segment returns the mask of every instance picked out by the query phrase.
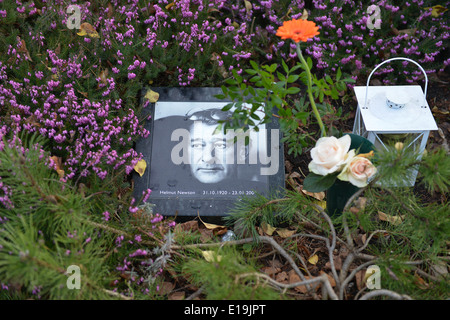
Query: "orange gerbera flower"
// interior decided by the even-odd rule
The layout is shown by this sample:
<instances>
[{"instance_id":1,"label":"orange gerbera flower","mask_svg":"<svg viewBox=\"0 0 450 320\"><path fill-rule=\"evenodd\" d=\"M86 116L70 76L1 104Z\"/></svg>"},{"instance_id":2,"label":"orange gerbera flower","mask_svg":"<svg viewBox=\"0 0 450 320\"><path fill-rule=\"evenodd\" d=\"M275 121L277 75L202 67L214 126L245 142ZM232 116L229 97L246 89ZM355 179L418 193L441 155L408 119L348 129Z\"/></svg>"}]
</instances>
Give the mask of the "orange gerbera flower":
<instances>
[{"instance_id":1,"label":"orange gerbera flower","mask_svg":"<svg viewBox=\"0 0 450 320\"><path fill-rule=\"evenodd\" d=\"M291 39L297 43L301 41L306 42L308 39L320 34L318 31L319 28L314 22L302 19L295 19L283 22L283 25L278 28L276 35L280 37L284 40L285 39Z\"/></svg>"}]
</instances>

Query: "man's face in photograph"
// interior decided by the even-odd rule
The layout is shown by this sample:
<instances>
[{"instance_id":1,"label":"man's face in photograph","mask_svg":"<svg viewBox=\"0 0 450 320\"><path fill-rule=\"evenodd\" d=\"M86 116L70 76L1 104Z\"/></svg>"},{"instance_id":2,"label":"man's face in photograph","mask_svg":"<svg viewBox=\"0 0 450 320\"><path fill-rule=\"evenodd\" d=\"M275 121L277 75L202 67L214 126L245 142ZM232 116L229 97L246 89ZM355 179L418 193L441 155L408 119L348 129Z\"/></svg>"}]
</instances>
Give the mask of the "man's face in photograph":
<instances>
[{"instance_id":1,"label":"man's face in photograph","mask_svg":"<svg viewBox=\"0 0 450 320\"><path fill-rule=\"evenodd\" d=\"M233 147L233 143L227 143L227 138L223 131L216 130L218 124L209 124L201 122L197 122L191 126L190 135L190 141L189 156L191 161L190 166L191 172L196 179L203 183L217 183L232 175L234 171L234 163L227 164L227 152L232 152L228 149Z\"/></svg>"}]
</instances>

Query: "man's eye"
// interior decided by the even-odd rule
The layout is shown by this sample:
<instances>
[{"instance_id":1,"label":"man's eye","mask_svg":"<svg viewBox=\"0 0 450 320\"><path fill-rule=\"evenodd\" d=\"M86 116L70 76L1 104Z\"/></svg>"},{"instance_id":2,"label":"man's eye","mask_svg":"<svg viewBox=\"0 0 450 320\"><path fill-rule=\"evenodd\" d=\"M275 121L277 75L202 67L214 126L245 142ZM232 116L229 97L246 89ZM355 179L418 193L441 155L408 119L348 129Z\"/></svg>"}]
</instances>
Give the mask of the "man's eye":
<instances>
[{"instance_id":1,"label":"man's eye","mask_svg":"<svg viewBox=\"0 0 450 320\"><path fill-rule=\"evenodd\" d=\"M191 146L192 148L199 149L203 147L203 144L201 143L192 143Z\"/></svg>"},{"instance_id":2,"label":"man's eye","mask_svg":"<svg viewBox=\"0 0 450 320\"><path fill-rule=\"evenodd\" d=\"M226 143L224 142L217 142L219 143L215 143L215 145L214 145L216 149L225 149L226 147Z\"/></svg>"}]
</instances>

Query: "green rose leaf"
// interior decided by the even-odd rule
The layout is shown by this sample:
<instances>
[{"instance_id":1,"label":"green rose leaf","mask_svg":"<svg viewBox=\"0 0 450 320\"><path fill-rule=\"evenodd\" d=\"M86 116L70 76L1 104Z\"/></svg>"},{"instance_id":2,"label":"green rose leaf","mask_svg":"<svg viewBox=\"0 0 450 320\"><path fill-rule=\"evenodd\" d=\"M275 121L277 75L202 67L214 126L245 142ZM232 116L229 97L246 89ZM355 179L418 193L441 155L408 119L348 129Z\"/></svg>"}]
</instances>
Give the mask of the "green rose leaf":
<instances>
[{"instance_id":1,"label":"green rose leaf","mask_svg":"<svg viewBox=\"0 0 450 320\"><path fill-rule=\"evenodd\" d=\"M308 175L304 180L303 184L303 188L308 191L311 192L315 192L313 193L324 191L331 187L334 183L339 173L337 173L329 174L325 176L316 174L311 172Z\"/></svg>"}]
</instances>

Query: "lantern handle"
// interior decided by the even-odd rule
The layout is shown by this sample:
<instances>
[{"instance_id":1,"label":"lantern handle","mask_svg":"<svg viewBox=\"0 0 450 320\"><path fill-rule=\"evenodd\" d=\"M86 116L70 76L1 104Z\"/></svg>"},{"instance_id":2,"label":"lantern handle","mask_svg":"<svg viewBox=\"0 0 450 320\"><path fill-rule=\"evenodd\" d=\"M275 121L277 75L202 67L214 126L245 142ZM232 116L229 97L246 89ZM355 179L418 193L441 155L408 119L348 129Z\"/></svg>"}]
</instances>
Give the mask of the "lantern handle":
<instances>
[{"instance_id":1,"label":"lantern handle","mask_svg":"<svg viewBox=\"0 0 450 320\"><path fill-rule=\"evenodd\" d=\"M367 99L368 95L367 95L371 77L376 70L383 65L389 62L396 60L405 60L413 63L422 71L424 75L426 80L425 85L424 94L425 102L426 100L428 82L428 78L426 73L424 69L416 62L415 61L408 58L400 57L396 57L384 61L374 68L372 72L371 72L367 81L366 88L365 98L365 102L363 106L363 109L368 109L367 104Z\"/></svg>"}]
</instances>

